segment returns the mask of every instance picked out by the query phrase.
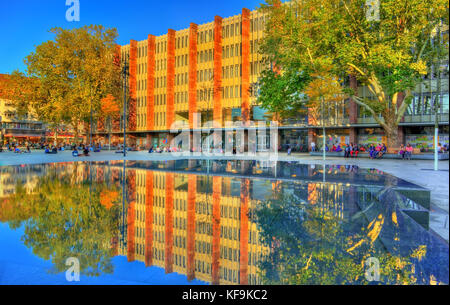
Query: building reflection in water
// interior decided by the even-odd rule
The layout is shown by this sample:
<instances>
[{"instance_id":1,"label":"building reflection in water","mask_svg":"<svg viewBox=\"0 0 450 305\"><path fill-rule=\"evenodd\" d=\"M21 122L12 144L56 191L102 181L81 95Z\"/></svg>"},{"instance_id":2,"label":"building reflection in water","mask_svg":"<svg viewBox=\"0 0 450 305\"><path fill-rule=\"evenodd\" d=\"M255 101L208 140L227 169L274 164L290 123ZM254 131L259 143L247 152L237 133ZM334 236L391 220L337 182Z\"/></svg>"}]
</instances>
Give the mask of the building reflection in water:
<instances>
[{"instance_id":1,"label":"building reflection in water","mask_svg":"<svg viewBox=\"0 0 450 305\"><path fill-rule=\"evenodd\" d=\"M312 208L323 219L332 219L334 225L351 221L362 225L355 231L369 227L360 239L354 240L361 232L336 242L335 248L346 255L363 244L365 238L375 236L371 242L377 241L380 231L374 234L376 223L366 218L373 206L368 206L368 212L361 217L362 206L375 200L374 194L384 188L379 185L365 186L334 182L320 182L314 177L326 174L352 179L359 172L345 167L323 169L307 166L300 172L291 168L262 169L258 164L249 162L213 162L206 167L198 162L185 160L178 172L168 163L143 164L138 162L128 162L125 167L122 161L114 161L103 163L75 163L28 166L23 168L7 167L1 169L1 197L2 207L0 218L1 222L14 220L13 203L2 199L12 195L19 181L24 184L27 194L35 193L39 179L51 172L62 180L65 176L74 185L88 182L90 200L94 197L107 209L118 210L110 239L111 256L126 256L129 262L140 261L148 267L153 266L164 268L165 272L184 274L190 282L195 279L214 284L233 284L252 285L266 283L270 272L260 269L269 261L276 269L280 259L276 255L284 238L283 231L270 231L271 221L276 222L277 215L269 215L269 221L265 223L264 211L273 207L278 201L287 199L296 208L293 217L288 210L281 222L290 223L290 218L303 219L302 213ZM292 177L303 175L309 179L291 182L256 177L265 174ZM301 237L294 242L308 244L312 238ZM207 173L225 173L238 174L243 176L211 175ZM393 234L392 239L400 244L400 236L396 230ZM297 222L287 230L295 233ZM377 219L378 215L386 216L377 210L373 219ZM397 251L396 245L392 242L391 251ZM376 175L364 172L376 181ZM389 213L395 213L395 209L389 208ZM315 242L327 239L323 236ZM91 195L97 190L98 196ZM243 174L257 175L252 177Z\"/></svg>"},{"instance_id":2,"label":"building reflection in water","mask_svg":"<svg viewBox=\"0 0 450 305\"><path fill-rule=\"evenodd\" d=\"M188 280L197 279L215 284L260 284L257 267L259 258L269 250L259 242L258 230L249 212L259 203L259 199L252 199L250 193L251 183L249 179L238 180L230 177L189 175L173 173L131 169L126 172L129 180L135 180L135 184L129 184L128 193L127 226L127 238L118 238L122 241L118 245L118 254L127 256L129 261L137 260L145 262L146 266L156 266L164 268L166 273L174 272L187 275Z\"/></svg>"}]
</instances>

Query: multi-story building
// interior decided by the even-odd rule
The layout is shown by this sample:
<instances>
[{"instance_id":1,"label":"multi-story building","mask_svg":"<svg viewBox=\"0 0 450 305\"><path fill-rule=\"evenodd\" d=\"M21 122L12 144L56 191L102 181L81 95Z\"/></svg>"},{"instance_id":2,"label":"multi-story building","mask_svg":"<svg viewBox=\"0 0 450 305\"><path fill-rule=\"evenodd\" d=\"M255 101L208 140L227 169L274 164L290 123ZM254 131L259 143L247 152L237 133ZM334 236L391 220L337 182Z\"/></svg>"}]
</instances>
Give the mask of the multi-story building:
<instances>
[{"instance_id":1,"label":"multi-story building","mask_svg":"<svg viewBox=\"0 0 450 305\"><path fill-rule=\"evenodd\" d=\"M273 117L256 104L256 100L258 76L264 68L263 57L258 51L258 45L263 37L266 16L261 11L251 11L244 8L241 14L226 18L216 16L212 22L199 25L191 23L189 28L177 31L169 29L167 34L156 37L149 34L146 40L139 41L131 40L130 44L120 47L121 59L129 58L129 90L130 94L128 128L130 137L139 147L166 145L174 135L169 133L172 125L175 121L185 122L193 130L213 119L223 129L225 121L268 121ZM416 146L424 145L432 147L435 119L435 113L431 102L438 99L440 106L437 120L440 127L440 141L448 144L449 122L448 63L444 68L439 78L435 75L425 78L423 84L417 87L413 102L409 107L399 127L399 134L403 142L409 142ZM330 143L378 143L386 141L383 129L350 99L332 109L326 119L327 136ZM279 142L282 146L288 144L305 148L313 141L320 143L322 122L309 120L306 116L280 122ZM355 83L361 96L368 96L369 90ZM195 113L201 113L201 122L196 125L194 121ZM120 131L116 129L114 142L119 140ZM268 140L262 137L258 139L268 145ZM106 133L98 132L98 137L106 136ZM448 27L443 31L443 35L448 35Z\"/></svg>"},{"instance_id":2,"label":"multi-story building","mask_svg":"<svg viewBox=\"0 0 450 305\"><path fill-rule=\"evenodd\" d=\"M2 82L8 81L7 80L8 75L0 74L0 128L1 134L0 143L3 144L9 142L39 142L45 135L45 129L42 122L37 121L35 117L31 112L24 115L19 115L11 101L2 97Z\"/></svg>"}]
</instances>

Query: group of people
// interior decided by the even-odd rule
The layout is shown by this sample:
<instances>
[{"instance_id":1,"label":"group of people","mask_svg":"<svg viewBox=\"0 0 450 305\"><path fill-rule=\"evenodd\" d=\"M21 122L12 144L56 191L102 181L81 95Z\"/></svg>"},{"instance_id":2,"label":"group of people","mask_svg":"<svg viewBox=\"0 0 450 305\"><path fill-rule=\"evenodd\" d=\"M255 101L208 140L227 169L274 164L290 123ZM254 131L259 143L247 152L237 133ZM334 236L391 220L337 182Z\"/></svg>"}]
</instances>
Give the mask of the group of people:
<instances>
[{"instance_id":1,"label":"group of people","mask_svg":"<svg viewBox=\"0 0 450 305\"><path fill-rule=\"evenodd\" d=\"M371 144L370 144L368 149L370 158L373 159L381 159L387 152L387 146L383 143L382 145L381 143L377 145Z\"/></svg>"},{"instance_id":2,"label":"group of people","mask_svg":"<svg viewBox=\"0 0 450 305\"><path fill-rule=\"evenodd\" d=\"M149 149L149 153L165 153L170 152L168 153L175 152L180 152L182 151L181 148L171 147L161 147L157 146L155 149L153 146Z\"/></svg>"},{"instance_id":3,"label":"group of people","mask_svg":"<svg viewBox=\"0 0 450 305\"><path fill-rule=\"evenodd\" d=\"M350 145L346 145L344 151L345 152L344 155L345 158L357 158L360 151L361 151L365 152L365 148L363 146L355 145L352 142ZM339 144L337 148L339 151L343 151L342 150ZM337 149L336 151L338 151ZM334 148L334 145L333 146Z\"/></svg>"},{"instance_id":4,"label":"group of people","mask_svg":"<svg viewBox=\"0 0 450 305\"><path fill-rule=\"evenodd\" d=\"M26 153L31 153L31 147L28 143L22 150L17 144L11 144L10 146L9 142L6 146L6 150L9 151L13 152L17 154ZM3 152L3 147L0 143L0 152Z\"/></svg>"},{"instance_id":5,"label":"group of people","mask_svg":"<svg viewBox=\"0 0 450 305\"><path fill-rule=\"evenodd\" d=\"M406 147L402 144L398 153L402 156L402 159L411 160L411 157L413 153L414 149L409 142Z\"/></svg>"},{"instance_id":6,"label":"group of people","mask_svg":"<svg viewBox=\"0 0 450 305\"><path fill-rule=\"evenodd\" d=\"M96 153L101 152L102 148L101 144L99 143L93 143L92 145L88 144L72 145L72 156L75 157L86 157L90 156L90 152L92 152Z\"/></svg>"},{"instance_id":7,"label":"group of people","mask_svg":"<svg viewBox=\"0 0 450 305\"><path fill-rule=\"evenodd\" d=\"M76 145L74 146L73 147L72 152L72 156L75 157L86 157L90 156L89 153L90 151L94 151L92 147L88 145L81 144L81 145L77 147Z\"/></svg>"},{"instance_id":8,"label":"group of people","mask_svg":"<svg viewBox=\"0 0 450 305\"><path fill-rule=\"evenodd\" d=\"M371 144L367 146L351 143L347 145L346 144L342 145L338 143L334 143L330 149L328 144L325 145L325 152L344 152L344 158L357 158L360 153L368 152L371 159L381 159L387 152L387 148L385 144ZM313 142L311 145L311 150L312 152L316 151L316 144Z\"/></svg>"}]
</instances>

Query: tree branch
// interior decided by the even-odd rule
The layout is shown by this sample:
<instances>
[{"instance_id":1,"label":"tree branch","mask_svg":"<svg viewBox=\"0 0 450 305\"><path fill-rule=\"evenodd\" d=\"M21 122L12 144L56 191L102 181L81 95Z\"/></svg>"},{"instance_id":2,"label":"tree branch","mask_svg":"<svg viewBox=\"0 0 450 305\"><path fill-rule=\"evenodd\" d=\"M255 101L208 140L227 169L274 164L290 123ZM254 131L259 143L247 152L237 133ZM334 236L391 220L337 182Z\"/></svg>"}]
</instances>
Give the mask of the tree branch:
<instances>
[{"instance_id":1,"label":"tree branch","mask_svg":"<svg viewBox=\"0 0 450 305\"><path fill-rule=\"evenodd\" d=\"M357 96L351 96L351 97L358 105L362 106L368 110L370 112L377 123L384 128L387 128L387 126L384 121L380 119L377 113L367 104L362 101L364 100Z\"/></svg>"},{"instance_id":2,"label":"tree branch","mask_svg":"<svg viewBox=\"0 0 450 305\"><path fill-rule=\"evenodd\" d=\"M410 90L407 90L406 93L405 98L404 98L402 103L399 108L397 113L396 124L397 125L400 123L408 106L409 106L408 103L405 102L412 94Z\"/></svg>"}]
</instances>

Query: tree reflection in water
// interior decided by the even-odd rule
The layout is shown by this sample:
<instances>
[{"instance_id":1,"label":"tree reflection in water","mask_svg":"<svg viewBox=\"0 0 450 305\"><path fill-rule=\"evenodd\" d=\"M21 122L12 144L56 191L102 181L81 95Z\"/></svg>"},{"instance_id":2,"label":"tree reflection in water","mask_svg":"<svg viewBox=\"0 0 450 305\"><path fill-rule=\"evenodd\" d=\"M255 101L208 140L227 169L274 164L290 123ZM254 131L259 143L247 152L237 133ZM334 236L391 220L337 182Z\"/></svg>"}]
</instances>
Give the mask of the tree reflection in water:
<instances>
[{"instance_id":1,"label":"tree reflection in water","mask_svg":"<svg viewBox=\"0 0 450 305\"><path fill-rule=\"evenodd\" d=\"M25 245L31 249L35 255L46 260L51 260L53 267L51 273L60 273L67 270L66 259L72 257L79 258L81 275L96 276L113 273L113 265L111 260L114 254L112 246L117 235L119 207L118 203L121 199L118 188L97 179L93 179L89 168L85 169L83 165L75 165L72 169L66 167L64 171L49 169L44 176L40 178L33 192L29 192L22 184L17 184L15 193L2 203L2 208L8 205L11 212L8 216L10 228L24 227L24 235L22 239Z\"/></svg>"},{"instance_id":2,"label":"tree reflection in water","mask_svg":"<svg viewBox=\"0 0 450 305\"><path fill-rule=\"evenodd\" d=\"M367 258L374 257L380 261L381 284L430 284L448 280L448 245L440 246L427 231L420 228L401 211L402 199L388 184L372 186L304 181L297 182L235 178L179 173L175 167L169 171L148 170L148 164L142 164L137 175L134 162L120 163L109 162L96 164L80 163L41 166L39 173L27 174L27 182L22 184L21 179L13 179L15 187L7 199L0 199L0 221L7 221L12 229L24 227L23 243L36 255L53 263L53 274L67 271L66 259L72 257L79 258L82 275L95 276L114 273L112 257L126 254L129 261L144 260L147 266L158 266L170 274L174 265L190 279L198 278L215 283L252 284L350 284L370 284L365 276ZM212 268L196 269L195 261L201 261ZM237 276L227 276L227 272L234 271ZM202 247L195 243L202 240ZM138 202L141 209L135 209Z\"/></svg>"},{"instance_id":3,"label":"tree reflection in water","mask_svg":"<svg viewBox=\"0 0 450 305\"><path fill-rule=\"evenodd\" d=\"M259 272L264 284L319 285L329 285L352 284L361 285L378 283L385 284L431 284L433 277L418 277L414 272L416 267L415 263L421 260L426 255L427 249L425 245L416 247L405 253L396 248L395 242L399 242L398 225L403 219L403 215L397 214L396 202L384 204L377 202L371 206L375 211L357 213L349 219L337 216L331 209L324 209L321 203L304 201L296 195L279 188L272 198L262 203L255 212L255 220L259 226L262 243L270 247L270 253L259 262ZM372 256L380 261L380 282L369 282L365 276L365 261ZM390 253L381 241L380 234L383 230L394 232L392 248Z\"/></svg>"}]
</instances>

